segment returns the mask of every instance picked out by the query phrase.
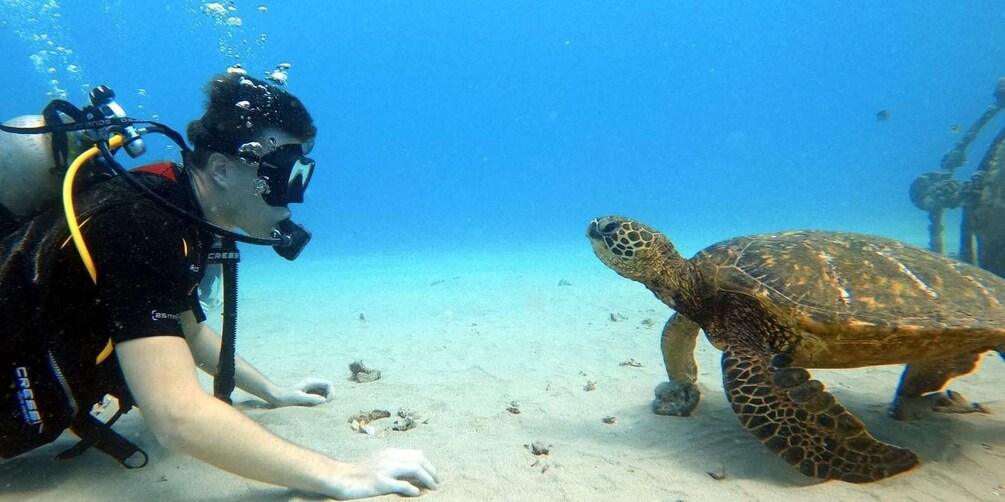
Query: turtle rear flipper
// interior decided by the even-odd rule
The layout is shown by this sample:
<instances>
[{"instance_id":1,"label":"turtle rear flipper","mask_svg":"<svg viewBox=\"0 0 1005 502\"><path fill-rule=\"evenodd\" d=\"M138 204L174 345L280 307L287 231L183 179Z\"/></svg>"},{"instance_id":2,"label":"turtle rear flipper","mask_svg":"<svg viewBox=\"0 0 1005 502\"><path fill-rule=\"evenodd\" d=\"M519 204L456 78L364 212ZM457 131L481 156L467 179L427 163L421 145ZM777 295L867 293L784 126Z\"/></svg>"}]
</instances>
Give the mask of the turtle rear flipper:
<instances>
[{"instance_id":1,"label":"turtle rear flipper","mask_svg":"<svg viewBox=\"0 0 1005 502\"><path fill-rule=\"evenodd\" d=\"M989 413L987 409L977 403L971 403L958 393L950 390L939 392L952 378L968 374L976 369L983 353L965 353L941 360L933 361L910 361L903 373L893 402L888 412L889 416L897 420L907 420L918 418L924 410L946 413Z\"/></svg>"},{"instance_id":2,"label":"turtle rear flipper","mask_svg":"<svg viewBox=\"0 0 1005 502\"><path fill-rule=\"evenodd\" d=\"M859 483L875 481L907 470L918 464L918 457L910 450L879 442L869 434L863 423L849 412L816 380L811 380L808 372L800 368L779 368L772 365L771 355L764 350L732 346L723 351L722 366L725 390L734 410L744 427L787 462L798 467L803 474L813 477ZM776 364L784 367L784 357L778 357Z\"/></svg>"}]
</instances>

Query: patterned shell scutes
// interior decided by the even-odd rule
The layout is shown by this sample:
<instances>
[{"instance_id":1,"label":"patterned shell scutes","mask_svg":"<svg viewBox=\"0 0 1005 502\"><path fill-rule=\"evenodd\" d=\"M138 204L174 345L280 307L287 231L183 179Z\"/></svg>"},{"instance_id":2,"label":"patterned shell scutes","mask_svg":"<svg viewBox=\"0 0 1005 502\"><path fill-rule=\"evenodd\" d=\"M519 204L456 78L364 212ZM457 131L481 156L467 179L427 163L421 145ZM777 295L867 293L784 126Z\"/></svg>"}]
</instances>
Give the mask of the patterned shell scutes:
<instances>
[{"instance_id":1,"label":"patterned shell scutes","mask_svg":"<svg viewBox=\"0 0 1005 502\"><path fill-rule=\"evenodd\" d=\"M780 307L780 311L824 325L836 323L890 328L907 327L922 331L981 327L1005 332L1005 279L974 266L889 239L848 233L815 231L794 231L741 237L715 244L701 251L692 259L714 291L739 293L752 296L765 304Z\"/></svg>"}]
</instances>

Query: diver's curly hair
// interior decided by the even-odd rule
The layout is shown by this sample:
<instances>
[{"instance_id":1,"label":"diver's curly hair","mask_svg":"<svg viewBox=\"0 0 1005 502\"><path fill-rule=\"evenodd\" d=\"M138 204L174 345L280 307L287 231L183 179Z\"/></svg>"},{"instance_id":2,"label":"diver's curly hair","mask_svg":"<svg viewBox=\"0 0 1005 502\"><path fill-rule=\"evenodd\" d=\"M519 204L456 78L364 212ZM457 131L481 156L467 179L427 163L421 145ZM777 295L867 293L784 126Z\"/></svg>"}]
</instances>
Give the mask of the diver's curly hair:
<instances>
[{"instance_id":1,"label":"diver's curly hair","mask_svg":"<svg viewBox=\"0 0 1005 502\"><path fill-rule=\"evenodd\" d=\"M211 153L218 152L230 155L237 154L240 146L258 138L265 129L274 128L305 142L315 139L316 131L312 117L298 98L281 88L245 74L235 73L224 73L213 77L206 86L207 101L205 114L199 119L188 123L187 136L194 149L194 161L200 166Z\"/></svg>"}]
</instances>

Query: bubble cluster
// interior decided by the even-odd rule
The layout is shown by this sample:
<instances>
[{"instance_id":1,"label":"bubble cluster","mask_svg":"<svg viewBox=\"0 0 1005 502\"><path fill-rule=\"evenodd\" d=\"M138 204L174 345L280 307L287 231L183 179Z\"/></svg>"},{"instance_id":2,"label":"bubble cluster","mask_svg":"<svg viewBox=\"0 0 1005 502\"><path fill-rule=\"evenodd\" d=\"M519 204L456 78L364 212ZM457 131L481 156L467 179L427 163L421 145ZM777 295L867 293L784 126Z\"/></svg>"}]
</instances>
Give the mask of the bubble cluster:
<instances>
[{"instance_id":1,"label":"bubble cluster","mask_svg":"<svg viewBox=\"0 0 1005 502\"><path fill-rule=\"evenodd\" d=\"M266 72L266 79L283 86L287 85L288 77L288 70L293 66L289 63L284 62L277 65L274 70Z\"/></svg>"},{"instance_id":2,"label":"bubble cluster","mask_svg":"<svg viewBox=\"0 0 1005 502\"><path fill-rule=\"evenodd\" d=\"M228 13L228 8L223 6L223 4L218 2L211 3L207 3L202 6L202 11L205 15L218 18L222 20ZM230 8L236 10L233 6Z\"/></svg>"},{"instance_id":3,"label":"bubble cluster","mask_svg":"<svg viewBox=\"0 0 1005 502\"><path fill-rule=\"evenodd\" d=\"M202 13L204 18L212 19L213 29L220 33L217 39L218 51L227 58L248 62L252 58L255 47L264 48L267 38L266 33L261 33L256 36L250 33L255 29L255 20L244 16L234 0L225 2L208 2L202 3L198 11ZM264 5L256 8L258 14L265 14L268 10ZM243 14L247 14L246 10Z\"/></svg>"},{"instance_id":4,"label":"bubble cluster","mask_svg":"<svg viewBox=\"0 0 1005 502\"><path fill-rule=\"evenodd\" d=\"M0 15L3 19L4 26L10 28L16 37L25 42L31 52L29 59L34 70L48 83L49 89L46 94L52 98L67 99L69 87L79 87L86 93L82 80L83 70L71 50L63 40L66 33L61 24L60 4L55 0L0 0Z\"/></svg>"}]
</instances>

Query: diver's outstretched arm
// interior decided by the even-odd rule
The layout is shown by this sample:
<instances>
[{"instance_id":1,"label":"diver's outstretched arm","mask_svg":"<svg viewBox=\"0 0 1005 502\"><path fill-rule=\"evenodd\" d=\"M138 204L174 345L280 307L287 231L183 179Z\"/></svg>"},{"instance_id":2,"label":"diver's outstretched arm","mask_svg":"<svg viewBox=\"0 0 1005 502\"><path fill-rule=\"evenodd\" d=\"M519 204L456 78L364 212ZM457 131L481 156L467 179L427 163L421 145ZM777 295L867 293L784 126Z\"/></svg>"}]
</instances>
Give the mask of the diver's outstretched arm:
<instances>
[{"instance_id":1,"label":"diver's outstretched arm","mask_svg":"<svg viewBox=\"0 0 1005 502\"><path fill-rule=\"evenodd\" d=\"M292 406L312 406L329 402L334 396L334 383L329 380L310 376L293 385L283 387L274 383L247 361L237 355L236 362L235 382L238 388L263 400L273 407ZM222 337L206 323L197 323L192 311L182 313L183 327L188 344L198 367L212 376L216 374Z\"/></svg>"},{"instance_id":2,"label":"diver's outstretched arm","mask_svg":"<svg viewBox=\"0 0 1005 502\"><path fill-rule=\"evenodd\" d=\"M239 411L205 392L196 378L196 367L189 348L183 340L175 336L152 336L125 341L116 345L116 353L129 388L146 421L159 441L168 448L194 457L240 476L264 482L339 498L357 498L392 493L414 496L420 494L420 488L435 489L437 481L435 470L420 450L383 450L372 458L358 463L345 463L288 442L270 432Z\"/></svg>"}]
</instances>

